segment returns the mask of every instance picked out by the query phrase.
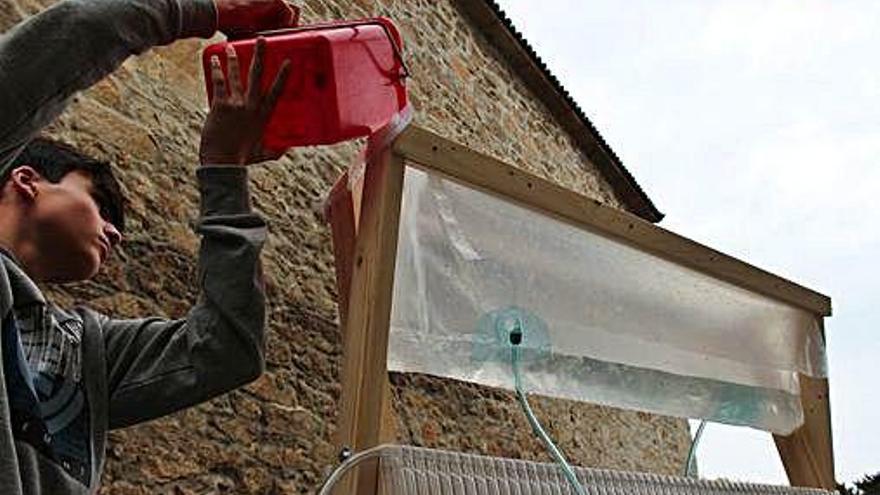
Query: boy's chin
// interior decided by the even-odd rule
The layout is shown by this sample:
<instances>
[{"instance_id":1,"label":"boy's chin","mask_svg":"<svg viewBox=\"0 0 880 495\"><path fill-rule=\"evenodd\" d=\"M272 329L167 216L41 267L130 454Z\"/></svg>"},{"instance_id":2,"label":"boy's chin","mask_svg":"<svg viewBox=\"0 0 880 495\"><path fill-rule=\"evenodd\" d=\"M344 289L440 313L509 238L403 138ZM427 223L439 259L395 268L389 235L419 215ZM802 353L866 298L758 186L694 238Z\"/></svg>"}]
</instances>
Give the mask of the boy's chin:
<instances>
[{"instance_id":1,"label":"boy's chin","mask_svg":"<svg viewBox=\"0 0 880 495\"><path fill-rule=\"evenodd\" d=\"M47 277L46 282L57 283L70 283L86 281L94 277L99 271L101 264L98 260L98 262L85 262L81 264L74 265L72 264L60 267Z\"/></svg>"}]
</instances>

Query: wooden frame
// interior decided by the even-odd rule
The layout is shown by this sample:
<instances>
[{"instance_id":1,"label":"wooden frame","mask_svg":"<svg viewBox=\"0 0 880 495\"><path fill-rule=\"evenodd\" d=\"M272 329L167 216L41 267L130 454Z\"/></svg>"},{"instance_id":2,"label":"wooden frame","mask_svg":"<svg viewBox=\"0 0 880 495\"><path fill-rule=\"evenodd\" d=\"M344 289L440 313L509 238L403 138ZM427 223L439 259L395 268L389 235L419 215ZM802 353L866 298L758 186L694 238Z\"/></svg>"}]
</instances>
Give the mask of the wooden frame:
<instances>
[{"instance_id":1,"label":"wooden frame","mask_svg":"<svg viewBox=\"0 0 880 495\"><path fill-rule=\"evenodd\" d=\"M642 220L637 216L602 205L598 202L417 127L410 127L398 137L391 148L372 157L362 180L351 185L347 174L335 186L326 212L332 227L344 345L338 444L358 451L395 440L386 364L389 324L404 172L407 165L422 168L578 226L594 229L658 256L803 309L820 317L831 316L831 300L823 295ZM805 424L791 435L774 437L791 485L835 489L827 379L801 377ZM377 468L375 464L362 466L342 492L371 495L377 492Z\"/></svg>"}]
</instances>

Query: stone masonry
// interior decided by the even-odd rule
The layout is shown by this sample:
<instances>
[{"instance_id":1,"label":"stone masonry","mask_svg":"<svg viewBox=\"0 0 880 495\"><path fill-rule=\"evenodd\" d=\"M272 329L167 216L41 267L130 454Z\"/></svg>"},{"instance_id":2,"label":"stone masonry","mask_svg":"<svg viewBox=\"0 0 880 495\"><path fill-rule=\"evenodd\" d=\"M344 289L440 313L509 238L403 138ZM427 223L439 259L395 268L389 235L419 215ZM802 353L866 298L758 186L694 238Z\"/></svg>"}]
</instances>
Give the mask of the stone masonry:
<instances>
[{"instance_id":1,"label":"stone masonry","mask_svg":"<svg viewBox=\"0 0 880 495\"><path fill-rule=\"evenodd\" d=\"M218 493L265 494L312 493L336 458L333 438L336 421L341 352L330 234L322 217L323 196L358 151L355 144L296 150L277 162L251 168L253 203L270 221L270 239L264 256L269 302L267 373L254 384L191 410L111 434L103 495ZM155 314L179 318L196 298L194 262L198 241L190 228L197 212L194 178L199 131L207 110L199 59L202 40L176 43L127 62L118 72L79 97L47 133L115 164L128 200L129 229L124 243L96 279L77 285L47 288L57 304L83 303L119 317ZM453 0L305 0L304 22L383 15L393 18L402 31L413 76L410 87L418 124L615 207L622 205L591 163L481 35L458 10ZM421 375L393 375L392 380L399 442L518 458L549 460L510 393ZM684 420L535 397L535 411L571 461L578 464L664 473L679 473L690 441ZM0 31L53 3L49 0L1 0Z\"/></svg>"}]
</instances>

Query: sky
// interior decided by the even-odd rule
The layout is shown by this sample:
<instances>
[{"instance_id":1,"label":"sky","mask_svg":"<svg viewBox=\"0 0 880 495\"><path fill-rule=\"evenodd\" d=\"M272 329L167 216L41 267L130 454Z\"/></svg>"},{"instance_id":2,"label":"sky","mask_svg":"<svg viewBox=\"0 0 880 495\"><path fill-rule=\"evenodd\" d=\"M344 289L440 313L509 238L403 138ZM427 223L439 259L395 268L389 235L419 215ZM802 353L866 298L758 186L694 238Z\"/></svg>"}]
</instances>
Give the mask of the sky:
<instances>
[{"instance_id":1,"label":"sky","mask_svg":"<svg viewBox=\"0 0 880 495\"><path fill-rule=\"evenodd\" d=\"M880 210L875 203L880 181L880 1L626 0L497 0L501 6L571 94L666 217L659 225L830 296L835 314L826 321L837 481L848 482L880 471L880 404L875 377L880 359L880 336L873 329L880 320L880 301L874 300L880 283ZM700 475L785 484L785 473L768 433L710 423L698 448Z\"/></svg>"}]
</instances>

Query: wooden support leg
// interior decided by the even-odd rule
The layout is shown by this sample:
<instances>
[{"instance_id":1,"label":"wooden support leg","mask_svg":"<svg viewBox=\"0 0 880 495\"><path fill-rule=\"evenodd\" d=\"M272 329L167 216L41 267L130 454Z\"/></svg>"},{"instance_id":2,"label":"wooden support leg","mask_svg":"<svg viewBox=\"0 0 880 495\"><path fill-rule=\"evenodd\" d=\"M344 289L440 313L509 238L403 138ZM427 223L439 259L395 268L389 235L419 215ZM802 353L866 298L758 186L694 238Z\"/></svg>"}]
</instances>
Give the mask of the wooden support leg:
<instances>
[{"instance_id":1,"label":"wooden support leg","mask_svg":"<svg viewBox=\"0 0 880 495\"><path fill-rule=\"evenodd\" d=\"M360 451L395 439L391 406L391 398L386 365L394 269L404 168L402 161L389 152L382 153L367 169L364 180L362 205L359 222L353 221L358 202L356 196L350 201L343 199L336 204L338 216L334 214L332 201L330 207L333 228L337 265L345 263L337 275L340 292L340 310L346 305L347 312L344 318L342 388L338 437L339 444ZM377 489L377 463L365 463L340 493L364 495L374 495ZM345 288L346 266L350 268L349 289ZM350 242L354 231L354 242Z\"/></svg>"},{"instance_id":2,"label":"wooden support leg","mask_svg":"<svg viewBox=\"0 0 880 495\"><path fill-rule=\"evenodd\" d=\"M349 291L353 266L353 257L357 232L357 218L355 214L356 208L359 212L359 205L355 206L355 200L348 186L348 172L340 176L331 190L324 214L330 224L334 254L337 294L337 302L341 328L345 330L345 323L347 319Z\"/></svg>"},{"instance_id":3,"label":"wooden support leg","mask_svg":"<svg viewBox=\"0 0 880 495\"><path fill-rule=\"evenodd\" d=\"M834 474L834 465L832 439L830 421L830 411L827 379L810 378L802 375L800 379L805 422L798 430L787 436L774 435L774 439L792 486L811 487L834 490L836 485Z\"/></svg>"}]
</instances>

